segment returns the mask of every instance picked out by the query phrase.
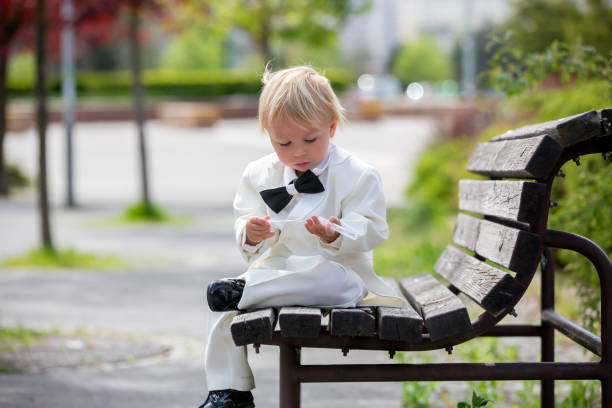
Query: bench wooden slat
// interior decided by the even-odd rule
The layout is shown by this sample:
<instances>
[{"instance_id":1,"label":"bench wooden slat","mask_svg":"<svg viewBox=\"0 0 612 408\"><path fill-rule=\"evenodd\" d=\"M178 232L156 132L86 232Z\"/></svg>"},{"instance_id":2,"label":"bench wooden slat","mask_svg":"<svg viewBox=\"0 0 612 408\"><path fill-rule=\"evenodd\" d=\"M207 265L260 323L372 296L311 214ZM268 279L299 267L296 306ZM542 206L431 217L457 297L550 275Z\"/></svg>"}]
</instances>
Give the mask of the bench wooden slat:
<instances>
[{"instance_id":1,"label":"bench wooden slat","mask_svg":"<svg viewBox=\"0 0 612 408\"><path fill-rule=\"evenodd\" d=\"M538 235L532 233L485 220L476 218L466 214L459 214L457 220L453 237L453 242L479 255L515 272L529 274L535 270L539 261L540 240Z\"/></svg>"},{"instance_id":2,"label":"bench wooden slat","mask_svg":"<svg viewBox=\"0 0 612 408\"><path fill-rule=\"evenodd\" d=\"M505 140L522 139L542 135L548 135L557 141L563 147L567 147L588 139L602 135L603 131L600 117L597 111L593 110L572 116L542 123L529 125L508 131L489 140L495 142Z\"/></svg>"},{"instance_id":3,"label":"bench wooden slat","mask_svg":"<svg viewBox=\"0 0 612 408\"><path fill-rule=\"evenodd\" d=\"M493 177L530 178L542 180L550 177L560 157L563 149L553 138L545 135L525 139L511 140L479 144L470 158L466 167L468 171Z\"/></svg>"},{"instance_id":4,"label":"bench wooden slat","mask_svg":"<svg viewBox=\"0 0 612 408\"><path fill-rule=\"evenodd\" d=\"M539 220L542 215L542 206L546 197L546 185L534 182L518 181L474 180L460 180L459 187L459 209L531 224Z\"/></svg>"},{"instance_id":5,"label":"bench wooden slat","mask_svg":"<svg viewBox=\"0 0 612 408\"><path fill-rule=\"evenodd\" d=\"M273 308L268 308L240 314L233 318L230 328L234 343L238 346L255 343L255 344L272 339L274 329L276 322L276 314Z\"/></svg>"},{"instance_id":6,"label":"bench wooden slat","mask_svg":"<svg viewBox=\"0 0 612 408\"><path fill-rule=\"evenodd\" d=\"M375 336L376 318L374 314L370 308L352 308L348 309L332 309L329 321L331 335L336 336L349 336L353 337L360 336L365 336L370 337Z\"/></svg>"},{"instance_id":7,"label":"bench wooden slat","mask_svg":"<svg viewBox=\"0 0 612 408\"><path fill-rule=\"evenodd\" d=\"M400 341L405 341L414 343L418 343L422 342L423 320L410 304L405 308L377 307L378 329L378 337L383 340ZM382 278L388 285L394 288L399 296L403 297L398 284L393 278Z\"/></svg>"},{"instance_id":8,"label":"bench wooden slat","mask_svg":"<svg viewBox=\"0 0 612 408\"><path fill-rule=\"evenodd\" d=\"M466 308L459 298L455 295L445 286L439 282L428 273L423 273L400 280L400 286L402 291L413 307L419 312L430 335L430 339L434 341L454 335L469 330L471 327L469 316Z\"/></svg>"},{"instance_id":9,"label":"bench wooden slat","mask_svg":"<svg viewBox=\"0 0 612 408\"><path fill-rule=\"evenodd\" d=\"M453 235L453 242L471 251L475 251L476 245L477 244L480 227L480 221L482 220L462 213L458 213Z\"/></svg>"},{"instance_id":10,"label":"bench wooden slat","mask_svg":"<svg viewBox=\"0 0 612 408\"><path fill-rule=\"evenodd\" d=\"M296 337L313 338L318 337L320 332L322 315L321 310L317 308L297 307L283 307L279 313L279 323L282 337Z\"/></svg>"},{"instance_id":11,"label":"bench wooden slat","mask_svg":"<svg viewBox=\"0 0 612 408\"><path fill-rule=\"evenodd\" d=\"M479 260L451 246L447 246L435 265L434 270L443 277L493 315L497 316L521 296L524 291L524 287L510 275Z\"/></svg>"}]
</instances>

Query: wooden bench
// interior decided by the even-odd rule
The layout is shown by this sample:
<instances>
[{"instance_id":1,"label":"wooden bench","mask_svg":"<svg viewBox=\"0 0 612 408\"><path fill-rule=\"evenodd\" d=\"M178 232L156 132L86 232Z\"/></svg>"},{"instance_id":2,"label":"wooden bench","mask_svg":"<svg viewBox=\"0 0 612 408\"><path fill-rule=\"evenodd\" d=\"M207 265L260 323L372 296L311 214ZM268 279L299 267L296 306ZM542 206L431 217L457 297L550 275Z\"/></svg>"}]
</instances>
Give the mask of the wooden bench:
<instances>
[{"instance_id":1,"label":"wooden bench","mask_svg":"<svg viewBox=\"0 0 612 408\"><path fill-rule=\"evenodd\" d=\"M300 383L319 382L518 380L541 380L541 407L554 407L554 379L597 379L601 381L603 407L612 407L612 267L606 254L593 242L574 234L547 229L548 212L551 205L551 187L563 163L587 154L612 152L612 109L604 109L509 131L477 146L467 165L468 171L487 176L491 179L461 180L459 184L459 211L452 243L441 254L434 268L435 273L420 273L391 283L408 301L411 307L404 309L386 307L324 310L301 307L289 307L251 311L235 317L231 329L235 345L255 344L257 352L260 344L280 346L280 407L285 408L300 407ZM301 347L341 349L344 353L356 349L394 351L445 350L479 336L528 336L541 338L541 362L488 363L321 365L300 365ZM554 272L550 248L563 248L580 252L592 262L600 278L601 292L601 339L556 313L554 309ZM537 325L497 325L508 314L515 315L514 308L532 281L539 264L542 270L541 299L541 323ZM600 362L554 363L554 329L602 358ZM463 293L483 309L478 316L471 317L458 293ZM327 315L328 323L322 324L322 315Z\"/></svg>"}]
</instances>

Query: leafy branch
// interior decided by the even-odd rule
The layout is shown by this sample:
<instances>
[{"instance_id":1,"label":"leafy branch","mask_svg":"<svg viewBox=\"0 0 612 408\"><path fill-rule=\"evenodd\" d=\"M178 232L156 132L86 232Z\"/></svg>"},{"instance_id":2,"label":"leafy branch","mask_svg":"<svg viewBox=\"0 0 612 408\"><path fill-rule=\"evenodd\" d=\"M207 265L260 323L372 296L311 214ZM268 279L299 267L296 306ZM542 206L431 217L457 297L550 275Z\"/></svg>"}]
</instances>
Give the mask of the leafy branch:
<instances>
[{"instance_id":1,"label":"leafy branch","mask_svg":"<svg viewBox=\"0 0 612 408\"><path fill-rule=\"evenodd\" d=\"M512 32L508 31L502 34L492 33L486 46L487 52L495 50L489 63L490 69L481 74L480 79L497 90L503 92L508 96L517 95L543 82L552 75L558 75L562 83L566 83L574 79L599 78L607 80L610 86L608 91L612 93L612 52L606 57L600 55L594 47L583 44L580 38L570 44L555 40L542 52L528 53L512 44Z\"/></svg>"},{"instance_id":2,"label":"leafy branch","mask_svg":"<svg viewBox=\"0 0 612 408\"><path fill-rule=\"evenodd\" d=\"M476 393L476 391L473 391L472 398L472 402L471 404L466 402L460 402L457 404L457 408L477 408L486 406L489 402L493 402L491 401L486 399Z\"/></svg>"}]
</instances>

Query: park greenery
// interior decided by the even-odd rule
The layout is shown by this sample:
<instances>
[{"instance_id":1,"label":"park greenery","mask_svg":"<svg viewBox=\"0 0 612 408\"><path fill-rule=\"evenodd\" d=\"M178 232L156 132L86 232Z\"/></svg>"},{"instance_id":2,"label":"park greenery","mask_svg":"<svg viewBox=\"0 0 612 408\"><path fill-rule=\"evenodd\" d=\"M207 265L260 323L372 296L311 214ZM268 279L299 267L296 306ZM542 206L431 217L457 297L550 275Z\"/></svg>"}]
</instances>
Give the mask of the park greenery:
<instances>
[{"instance_id":1,"label":"park greenery","mask_svg":"<svg viewBox=\"0 0 612 408\"><path fill-rule=\"evenodd\" d=\"M424 81L431 82L438 82L450 78L453 70L452 61L439 47L433 38L421 37L418 40L400 47L396 52L391 61L391 71L405 86L412 82Z\"/></svg>"},{"instance_id":2,"label":"park greenery","mask_svg":"<svg viewBox=\"0 0 612 408\"><path fill-rule=\"evenodd\" d=\"M170 99L193 100L212 99L235 94L250 95L256 95L261 87L261 71L241 70L207 69L162 69L144 70L142 78L148 100L166 100ZM131 92L131 77L128 71L82 71L77 73L75 80L79 98L105 97L114 99L121 98L128 100ZM8 94L14 97L32 97L32 78L16 73L17 69L13 69L14 74L10 76L7 86ZM330 68L325 70L326 74L335 90L339 92L347 88L355 80L351 72L340 68ZM61 82L59 76L52 76L48 82L48 91L51 96L59 96L61 92Z\"/></svg>"},{"instance_id":3,"label":"park greenery","mask_svg":"<svg viewBox=\"0 0 612 408\"><path fill-rule=\"evenodd\" d=\"M608 0L586 0L582 1L570 0L512 0L511 4L513 11L511 16L500 28L501 32L510 31L514 32L513 44L527 54L541 52L556 41L567 44L573 44L578 38L582 38L582 43L591 45L599 54L607 56L612 49L612 9Z\"/></svg>"},{"instance_id":4,"label":"park greenery","mask_svg":"<svg viewBox=\"0 0 612 408\"><path fill-rule=\"evenodd\" d=\"M528 53L514 43L513 39L514 33L509 31L501 35L492 32L490 41L487 45L487 49L496 49L489 61L491 69L483 73L482 78L497 90L510 96L522 93L526 90L544 82L558 79L558 82L565 83L575 79L583 80L587 78L601 78L608 81L609 85L607 92L612 93L612 51L608 58L598 53L595 47L583 44L580 38L571 43L565 43L555 40L541 52Z\"/></svg>"},{"instance_id":5,"label":"park greenery","mask_svg":"<svg viewBox=\"0 0 612 408\"><path fill-rule=\"evenodd\" d=\"M29 267L49 269L74 269L90 271L111 270L118 270L126 267L126 263L115 256L109 255L101 255L93 253L77 251L71 248L65 249L56 249L40 247L31 250L22 255L7 258L2 261L1 266L14 268L25 267Z\"/></svg>"}]
</instances>

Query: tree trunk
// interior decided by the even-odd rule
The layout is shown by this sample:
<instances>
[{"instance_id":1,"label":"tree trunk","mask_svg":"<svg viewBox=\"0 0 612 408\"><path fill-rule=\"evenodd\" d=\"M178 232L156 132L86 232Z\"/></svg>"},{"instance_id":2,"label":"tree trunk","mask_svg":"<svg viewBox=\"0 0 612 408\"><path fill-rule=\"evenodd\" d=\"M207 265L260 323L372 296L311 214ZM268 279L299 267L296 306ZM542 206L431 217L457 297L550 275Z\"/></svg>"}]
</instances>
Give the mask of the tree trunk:
<instances>
[{"instance_id":1,"label":"tree trunk","mask_svg":"<svg viewBox=\"0 0 612 408\"><path fill-rule=\"evenodd\" d=\"M36 88L37 110L37 125L39 140L39 174L38 178L40 218L41 222L42 246L49 249L53 249L49 218L49 209L47 185L46 156L46 139L47 115L46 97L45 50L44 33L46 28L44 4L46 0L37 0L36 7Z\"/></svg>"},{"instance_id":2,"label":"tree trunk","mask_svg":"<svg viewBox=\"0 0 612 408\"><path fill-rule=\"evenodd\" d=\"M131 57L131 66L133 81L133 108L138 132L139 142L140 166L141 173L142 201L148 211L151 206L148 181L146 143L144 125L144 109L143 88L141 78L141 54L139 36L138 38L139 24L140 0L131 0L130 27Z\"/></svg>"},{"instance_id":3,"label":"tree trunk","mask_svg":"<svg viewBox=\"0 0 612 408\"><path fill-rule=\"evenodd\" d=\"M8 179L5 166L4 149L4 139L7 127L7 106L6 87L7 73L8 55L0 50L0 196L8 196Z\"/></svg>"},{"instance_id":4,"label":"tree trunk","mask_svg":"<svg viewBox=\"0 0 612 408\"><path fill-rule=\"evenodd\" d=\"M262 23L261 38L260 36L259 46L261 50L262 54L264 58L264 63L267 63L273 59L273 56L271 51L270 42L270 37L271 35L269 23L266 18Z\"/></svg>"}]
</instances>

